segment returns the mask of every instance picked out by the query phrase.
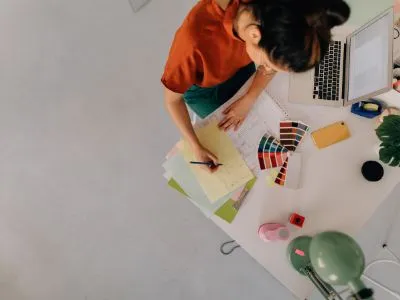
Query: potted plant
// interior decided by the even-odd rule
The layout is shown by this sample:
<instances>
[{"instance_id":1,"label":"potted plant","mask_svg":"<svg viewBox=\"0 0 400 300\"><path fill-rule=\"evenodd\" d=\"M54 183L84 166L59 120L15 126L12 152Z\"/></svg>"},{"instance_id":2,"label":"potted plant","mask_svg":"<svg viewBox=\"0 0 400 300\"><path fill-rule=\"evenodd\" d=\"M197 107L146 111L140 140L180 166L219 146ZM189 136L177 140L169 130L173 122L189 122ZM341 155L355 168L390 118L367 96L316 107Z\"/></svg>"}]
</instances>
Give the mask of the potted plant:
<instances>
[{"instance_id":1,"label":"potted plant","mask_svg":"<svg viewBox=\"0 0 400 300\"><path fill-rule=\"evenodd\" d=\"M376 129L376 133L381 142L379 149L379 157L382 162L394 167L400 166L400 115L390 115L385 117L384 118L382 124Z\"/></svg>"}]
</instances>

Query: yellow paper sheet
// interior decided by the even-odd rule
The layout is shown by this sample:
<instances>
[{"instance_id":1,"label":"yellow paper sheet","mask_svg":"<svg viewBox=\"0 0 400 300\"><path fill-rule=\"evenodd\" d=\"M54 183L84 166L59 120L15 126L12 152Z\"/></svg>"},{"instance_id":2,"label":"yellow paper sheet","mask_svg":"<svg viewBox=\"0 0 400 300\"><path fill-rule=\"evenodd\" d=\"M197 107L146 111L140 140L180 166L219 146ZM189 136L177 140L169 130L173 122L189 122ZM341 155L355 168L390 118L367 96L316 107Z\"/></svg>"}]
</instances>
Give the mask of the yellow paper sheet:
<instances>
[{"instance_id":1,"label":"yellow paper sheet","mask_svg":"<svg viewBox=\"0 0 400 300\"><path fill-rule=\"evenodd\" d=\"M216 172L210 173L196 165L190 165L192 170L208 198L209 198L210 202L214 202L245 184L254 177L250 170L234 146L231 140L226 133L218 129L216 122L213 122L206 126L195 130L199 140L202 145L218 157L218 161L224 165L220 166ZM184 142L183 153L184 157L187 162L196 161L190 147L187 142Z\"/></svg>"}]
</instances>

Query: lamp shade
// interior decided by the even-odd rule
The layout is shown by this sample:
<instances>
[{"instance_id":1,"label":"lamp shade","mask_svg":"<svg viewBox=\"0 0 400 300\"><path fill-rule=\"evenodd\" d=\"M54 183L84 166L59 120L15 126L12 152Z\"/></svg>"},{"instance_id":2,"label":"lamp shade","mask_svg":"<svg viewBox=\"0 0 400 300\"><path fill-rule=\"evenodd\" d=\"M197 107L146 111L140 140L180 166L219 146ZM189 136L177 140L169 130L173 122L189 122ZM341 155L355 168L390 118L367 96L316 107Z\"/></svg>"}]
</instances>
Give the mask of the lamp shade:
<instances>
[{"instance_id":1,"label":"lamp shade","mask_svg":"<svg viewBox=\"0 0 400 300\"><path fill-rule=\"evenodd\" d=\"M310 246L310 257L312 265L315 270L324 281L333 285L346 285L350 282L359 280L363 272L365 264L365 259L362 250L353 238L343 233L332 231L317 234L312 240Z\"/></svg>"}]
</instances>

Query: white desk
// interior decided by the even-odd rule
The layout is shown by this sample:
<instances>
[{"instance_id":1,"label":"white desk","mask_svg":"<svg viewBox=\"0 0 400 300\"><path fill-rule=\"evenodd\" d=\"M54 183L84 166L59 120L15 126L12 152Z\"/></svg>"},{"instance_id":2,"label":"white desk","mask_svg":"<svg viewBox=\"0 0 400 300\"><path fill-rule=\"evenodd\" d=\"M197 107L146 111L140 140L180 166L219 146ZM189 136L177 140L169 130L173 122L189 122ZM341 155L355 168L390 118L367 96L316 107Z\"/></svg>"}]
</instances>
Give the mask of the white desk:
<instances>
[{"instance_id":1,"label":"white desk","mask_svg":"<svg viewBox=\"0 0 400 300\"><path fill-rule=\"evenodd\" d=\"M313 144L310 137L307 137L299 149L303 155L303 167L302 172L304 176L301 190L291 190L279 187L269 187L264 177L260 177L256 185L250 193L233 223L229 224L215 216L211 219L223 230L235 240L257 261L299 299L304 299L311 294L313 287L309 281L291 268L286 257L286 248L289 242L266 243L260 240L257 234L257 230L261 224L268 222L288 223L288 217L294 211L306 217L304 229L292 229L291 239L299 235L313 235L324 230L338 230L353 235L358 232L393 188L400 180L400 168L385 167L385 176L379 183L368 183L361 175L361 165L368 160L378 160L375 148L378 142L374 129L375 121L359 117L350 113L350 108L329 108L318 106L308 106L288 104L287 99L288 76L280 73L271 83L268 89L276 97L287 106L292 120L301 120L310 125L312 129L318 129L336 121L343 120L347 123L351 131L352 137L347 140L323 150L318 150ZM400 96L393 92L382 97L385 101L391 99L400 105Z\"/></svg>"}]
</instances>

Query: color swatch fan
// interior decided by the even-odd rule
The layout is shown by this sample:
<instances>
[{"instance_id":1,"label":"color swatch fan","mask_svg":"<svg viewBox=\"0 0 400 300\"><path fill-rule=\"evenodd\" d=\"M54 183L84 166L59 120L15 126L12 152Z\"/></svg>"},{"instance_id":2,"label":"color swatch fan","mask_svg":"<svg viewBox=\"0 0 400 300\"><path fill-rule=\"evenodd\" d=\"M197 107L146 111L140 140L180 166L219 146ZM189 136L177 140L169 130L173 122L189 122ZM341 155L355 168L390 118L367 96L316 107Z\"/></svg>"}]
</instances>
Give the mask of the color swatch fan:
<instances>
[{"instance_id":1,"label":"color swatch fan","mask_svg":"<svg viewBox=\"0 0 400 300\"><path fill-rule=\"evenodd\" d=\"M269 135L263 136L260 142L258 150L258 157L261 170L270 169L281 167L275 178L274 182L279 185L295 189L299 187L301 166L301 155L294 152L309 130L308 126L301 122L285 121L280 121L280 143L273 137Z\"/></svg>"},{"instance_id":2,"label":"color swatch fan","mask_svg":"<svg viewBox=\"0 0 400 300\"><path fill-rule=\"evenodd\" d=\"M264 135L261 140L259 145L258 152L258 157L261 170L276 168L282 166L287 159L289 150L281 145L275 138L269 135Z\"/></svg>"},{"instance_id":3,"label":"color swatch fan","mask_svg":"<svg viewBox=\"0 0 400 300\"><path fill-rule=\"evenodd\" d=\"M287 148L289 151L293 151L294 152L310 128L305 124L301 122L287 121L283 121L281 122L280 123L280 144Z\"/></svg>"}]
</instances>

